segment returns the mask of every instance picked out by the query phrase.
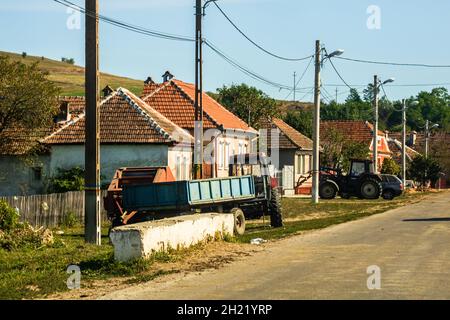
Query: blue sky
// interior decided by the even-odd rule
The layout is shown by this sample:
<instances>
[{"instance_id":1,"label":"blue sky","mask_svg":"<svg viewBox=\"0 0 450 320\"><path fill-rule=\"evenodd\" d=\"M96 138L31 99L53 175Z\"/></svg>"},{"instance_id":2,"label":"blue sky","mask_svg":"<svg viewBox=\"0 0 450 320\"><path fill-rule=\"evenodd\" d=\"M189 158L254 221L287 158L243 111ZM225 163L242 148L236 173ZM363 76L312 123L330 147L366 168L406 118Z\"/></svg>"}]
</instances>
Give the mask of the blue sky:
<instances>
[{"instance_id":1,"label":"blue sky","mask_svg":"<svg viewBox=\"0 0 450 320\"><path fill-rule=\"evenodd\" d=\"M450 64L450 40L448 42L450 2L446 0L421 1L417 0L350 0L340 1L332 0L312 1L290 0L219 0L222 9L254 40L269 50L280 55L291 57L303 57L313 53L315 40L320 39L329 51L345 49L344 57L410 63ZM30 55L45 56L50 58L73 57L78 65L84 65L84 18L80 30L69 30L66 25L69 15L64 7L51 0L2 0L0 6L0 50L18 52L26 51ZM100 29L101 61L101 71L141 79L151 76L158 81L167 68L179 79L190 82L194 81L194 44L177 42L144 36L101 23ZM288 62L275 59L258 50L237 33L215 7L211 4L204 19L204 37L209 39L223 51L246 67L271 80L291 86L293 81L293 71L302 74L308 62ZM194 0L100 0L101 14L151 29L189 36L194 35ZM411 68L353 63L334 59L336 66L347 82L353 85L362 85L371 82L375 73L382 79L396 77L395 85L438 83L450 83L450 69ZM204 48L204 88L213 91L223 85L244 82L259 88L274 98L284 99L290 91L277 89L252 79L229 65L209 49ZM391 86L386 88L389 99L397 99L410 96L424 89L429 90L433 87L413 87ZM369 16L367 9L371 4L380 7L381 29L369 30L366 23ZM324 68L322 76L324 85L343 84L328 63ZM311 87L313 83L313 69L311 66L299 87ZM312 96L306 88L304 93L297 93L297 99L311 100ZM338 87L338 96L341 102L349 89ZM336 86L326 86L327 93L334 97ZM71 0L83 6L85 1Z\"/></svg>"}]
</instances>

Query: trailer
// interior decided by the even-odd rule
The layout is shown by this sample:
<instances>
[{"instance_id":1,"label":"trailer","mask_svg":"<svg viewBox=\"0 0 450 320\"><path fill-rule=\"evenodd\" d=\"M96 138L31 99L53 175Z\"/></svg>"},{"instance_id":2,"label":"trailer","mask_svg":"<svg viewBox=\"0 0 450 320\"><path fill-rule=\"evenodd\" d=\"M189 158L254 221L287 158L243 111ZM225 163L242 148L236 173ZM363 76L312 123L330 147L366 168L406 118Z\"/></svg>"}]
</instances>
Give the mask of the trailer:
<instances>
[{"instance_id":1,"label":"trailer","mask_svg":"<svg viewBox=\"0 0 450 320\"><path fill-rule=\"evenodd\" d=\"M263 174L257 175L252 174L240 175L241 170L237 170L234 164L229 170L234 176L219 178L185 181L175 181L169 167L122 168L118 169L108 189L108 193L104 200L104 205L113 226L165 218L179 215L206 212L232 213L235 218L235 232L242 235L245 230L245 219L258 218L267 214L271 219L271 226L276 227L282 226L280 195L273 185L273 181L267 176ZM260 173L266 170L259 170Z\"/></svg>"}]
</instances>

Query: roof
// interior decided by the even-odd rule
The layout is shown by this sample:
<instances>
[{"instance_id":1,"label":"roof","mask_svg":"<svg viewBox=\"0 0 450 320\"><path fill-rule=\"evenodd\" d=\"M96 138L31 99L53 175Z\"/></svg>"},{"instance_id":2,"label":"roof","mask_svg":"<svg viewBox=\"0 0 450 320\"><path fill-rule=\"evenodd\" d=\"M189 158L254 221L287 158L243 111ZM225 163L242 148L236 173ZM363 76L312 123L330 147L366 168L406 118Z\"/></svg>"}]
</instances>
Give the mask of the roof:
<instances>
[{"instance_id":1,"label":"roof","mask_svg":"<svg viewBox=\"0 0 450 320\"><path fill-rule=\"evenodd\" d=\"M387 141L390 149L392 153L392 157L396 162L401 163L402 161L402 142L396 139L388 137ZM415 157L420 154L420 153L406 145L405 151L406 157L408 161L410 161Z\"/></svg>"},{"instance_id":2,"label":"roof","mask_svg":"<svg viewBox=\"0 0 450 320\"><path fill-rule=\"evenodd\" d=\"M181 128L151 107L128 90L120 87L119 89L103 100L100 106L100 138L101 143L159 143L166 144L177 142L192 143L193 137ZM47 144L84 144L85 138L85 112L72 119L55 132L43 139L41 142Z\"/></svg>"},{"instance_id":3,"label":"roof","mask_svg":"<svg viewBox=\"0 0 450 320\"><path fill-rule=\"evenodd\" d=\"M0 155L25 155L29 153L39 147L39 140L52 133L54 128L51 127L47 128L43 128L39 129L31 130L25 128L21 128L7 129L1 134L0 138L1 142L0 147ZM41 148L40 151L44 151Z\"/></svg>"},{"instance_id":4,"label":"roof","mask_svg":"<svg viewBox=\"0 0 450 320\"><path fill-rule=\"evenodd\" d=\"M312 150L313 146L313 141L292 127L287 124L282 120L278 118L272 118L271 121L261 122L261 128L266 129L279 129L279 135L278 140L279 149L293 149ZM271 146L271 133L267 132L268 138L267 140L269 149Z\"/></svg>"},{"instance_id":5,"label":"roof","mask_svg":"<svg viewBox=\"0 0 450 320\"><path fill-rule=\"evenodd\" d=\"M84 113L85 103L85 97L83 96L60 96L58 99L61 105L65 103L67 103L70 115L75 116Z\"/></svg>"},{"instance_id":6,"label":"roof","mask_svg":"<svg viewBox=\"0 0 450 320\"><path fill-rule=\"evenodd\" d=\"M331 121L321 121L320 129L321 135L321 139L324 139L324 135L327 130L335 130L341 133L346 140L357 142L370 144L373 138L372 134L373 132L373 126L368 121L358 120L333 120ZM382 131L378 130L378 136L383 136L385 135Z\"/></svg>"},{"instance_id":7,"label":"roof","mask_svg":"<svg viewBox=\"0 0 450 320\"><path fill-rule=\"evenodd\" d=\"M194 114L195 108L194 104L195 98L195 85L174 79L172 79L161 84L150 83L145 85L141 96L144 101L152 107L173 121L181 127L188 129L194 129ZM257 134L256 130L248 126L245 122L221 105L203 91L202 95L204 124L204 128L218 128L238 130L250 132Z\"/></svg>"}]
</instances>

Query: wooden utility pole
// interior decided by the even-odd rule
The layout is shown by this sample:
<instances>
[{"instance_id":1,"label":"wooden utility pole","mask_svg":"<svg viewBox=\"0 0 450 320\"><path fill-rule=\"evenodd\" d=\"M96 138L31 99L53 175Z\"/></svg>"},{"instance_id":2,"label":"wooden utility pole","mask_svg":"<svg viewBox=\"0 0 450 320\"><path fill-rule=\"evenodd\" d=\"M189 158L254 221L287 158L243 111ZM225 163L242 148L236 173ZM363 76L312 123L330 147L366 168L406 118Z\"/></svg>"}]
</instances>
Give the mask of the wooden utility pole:
<instances>
[{"instance_id":1,"label":"wooden utility pole","mask_svg":"<svg viewBox=\"0 0 450 320\"><path fill-rule=\"evenodd\" d=\"M406 188L406 99L403 99L402 110L402 180L403 188Z\"/></svg>"},{"instance_id":2,"label":"wooden utility pole","mask_svg":"<svg viewBox=\"0 0 450 320\"><path fill-rule=\"evenodd\" d=\"M196 11L195 44L196 48L195 53L195 102L194 100L195 108L194 147L193 175L195 179L201 179L203 175L203 119L202 90L202 18L202 0L196 0Z\"/></svg>"},{"instance_id":3,"label":"wooden utility pole","mask_svg":"<svg viewBox=\"0 0 450 320\"><path fill-rule=\"evenodd\" d=\"M85 93L86 97L85 116L85 242L101 245L100 188L100 128L99 123L100 119L99 114L99 65L98 16L99 11L98 0L85 0L86 15L85 54L86 60L85 64L86 68L85 73Z\"/></svg>"},{"instance_id":4,"label":"wooden utility pole","mask_svg":"<svg viewBox=\"0 0 450 320\"><path fill-rule=\"evenodd\" d=\"M315 56L315 78L314 107L313 134L313 164L312 187L312 203L319 203L319 184L320 164L319 160L320 154L320 98L321 92L320 83L321 57L321 51L320 42L319 40L316 41Z\"/></svg>"},{"instance_id":5,"label":"wooden utility pole","mask_svg":"<svg viewBox=\"0 0 450 320\"><path fill-rule=\"evenodd\" d=\"M293 101L296 102L296 72L294 72L293 76L294 80L293 93Z\"/></svg>"},{"instance_id":6,"label":"wooden utility pole","mask_svg":"<svg viewBox=\"0 0 450 320\"><path fill-rule=\"evenodd\" d=\"M378 171L378 113L379 115L378 108L378 96L379 84L378 77L376 74L374 77L374 82L373 86L374 94L373 92L374 98L374 102L373 100L374 108L374 115L373 134L373 160L374 172L377 173Z\"/></svg>"}]
</instances>

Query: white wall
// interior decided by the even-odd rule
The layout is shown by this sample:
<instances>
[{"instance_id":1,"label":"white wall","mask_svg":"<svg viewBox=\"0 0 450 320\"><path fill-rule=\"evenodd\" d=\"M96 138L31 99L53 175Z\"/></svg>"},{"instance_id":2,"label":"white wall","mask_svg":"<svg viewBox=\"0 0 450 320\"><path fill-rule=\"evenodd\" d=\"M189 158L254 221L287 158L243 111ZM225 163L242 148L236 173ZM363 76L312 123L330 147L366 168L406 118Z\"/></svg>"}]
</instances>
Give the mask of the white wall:
<instances>
[{"instance_id":1,"label":"white wall","mask_svg":"<svg viewBox=\"0 0 450 320\"><path fill-rule=\"evenodd\" d=\"M218 170L217 171L217 177L227 177L229 172L229 166L228 160L230 156L238 154L243 154L252 152L251 148L251 144L248 137L243 134L235 133L234 135L228 136L225 134L221 134L214 140L215 151L214 155Z\"/></svg>"},{"instance_id":2,"label":"white wall","mask_svg":"<svg viewBox=\"0 0 450 320\"><path fill-rule=\"evenodd\" d=\"M177 146L175 147L170 147L168 153L168 165L171 169L172 173L177 180L190 180L192 177L192 156L193 158L192 148L187 146Z\"/></svg>"},{"instance_id":3,"label":"white wall","mask_svg":"<svg viewBox=\"0 0 450 320\"><path fill-rule=\"evenodd\" d=\"M124 167L155 166L168 166L168 145L150 144L114 144L108 145L102 144L100 150L101 173L102 177L102 184L110 182L117 168ZM51 149L50 170L51 175L57 174L57 168L68 169L78 166L84 168L85 159L84 150L84 145L53 145Z\"/></svg>"}]
</instances>

